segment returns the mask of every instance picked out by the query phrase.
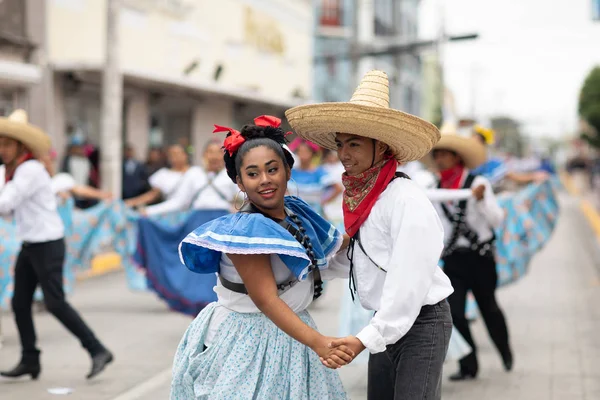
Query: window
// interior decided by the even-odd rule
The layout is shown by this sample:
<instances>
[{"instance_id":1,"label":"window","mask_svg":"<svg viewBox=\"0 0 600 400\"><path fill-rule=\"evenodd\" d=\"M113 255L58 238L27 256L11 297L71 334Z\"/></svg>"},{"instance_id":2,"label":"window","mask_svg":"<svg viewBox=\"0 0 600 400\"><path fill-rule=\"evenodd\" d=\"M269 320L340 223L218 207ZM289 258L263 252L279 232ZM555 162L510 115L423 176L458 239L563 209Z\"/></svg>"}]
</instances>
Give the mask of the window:
<instances>
[{"instance_id":1,"label":"window","mask_svg":"<svg viewBox=\"0 0 600 400\"><path fill-rule=\"evenodd\" d=\"M375 31L376 36L390 36L396 34L395 23L395 13L394 0L374 0Z\"/></svg>"},{"instance_id":2,"label":"window","mask_svg":"<svg viewBox=\"0 0 600 400\"><path fill-rule=\"evenodd\" d=\"M2 0L0 3L0 27L3 32L22 38L26 38L25 27L25 1L21 0Z\"/></svg>"},{"instance_id":3,"label":"window","mask_svg":"<svg viewBox=\"0 0 600 400\"><path fill-rule=\"evenodd\" d=\"M600 0L592 0L592 19L595 21L600 21Z\"/></svg>"},{"instance_id":4,"label":"window","mask_svg":"<svg viewBox=\"0 0 600 400\"><path fill-rule=\"evenodd\" d=\"M321 0L320 26L341 26L343 21L343 13L342 0Z\"/></svg>"}]
</instances>

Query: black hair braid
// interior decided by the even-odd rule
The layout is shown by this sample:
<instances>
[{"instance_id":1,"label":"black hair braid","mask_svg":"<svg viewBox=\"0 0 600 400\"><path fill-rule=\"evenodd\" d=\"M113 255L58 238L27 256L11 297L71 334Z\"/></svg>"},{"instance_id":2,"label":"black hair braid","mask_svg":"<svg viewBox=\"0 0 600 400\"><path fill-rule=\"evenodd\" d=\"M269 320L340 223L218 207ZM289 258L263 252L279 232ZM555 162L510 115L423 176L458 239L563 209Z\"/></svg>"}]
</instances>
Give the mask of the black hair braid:
<instances>
[{"instance_id":1,"label":"black hair braid","mask_svg":"<svg viewBox=\"0 0 600 400\"><path fill-rule=\"evenodd\" d=\"M246 140L231 156L228 151L224 151L224 159L226 168L228 175L233 182L237 184L237 177L240 173L239 169L241 166L243 156L250 150L256 147L265 146L275 151L286 164L292 169L294 162L292 154L281 146L287 144L284 131L280 128L268 126L245 125L240 132L241 136ZM227 133L228 138L232 133Z\"/></svg>"}]
</instances>

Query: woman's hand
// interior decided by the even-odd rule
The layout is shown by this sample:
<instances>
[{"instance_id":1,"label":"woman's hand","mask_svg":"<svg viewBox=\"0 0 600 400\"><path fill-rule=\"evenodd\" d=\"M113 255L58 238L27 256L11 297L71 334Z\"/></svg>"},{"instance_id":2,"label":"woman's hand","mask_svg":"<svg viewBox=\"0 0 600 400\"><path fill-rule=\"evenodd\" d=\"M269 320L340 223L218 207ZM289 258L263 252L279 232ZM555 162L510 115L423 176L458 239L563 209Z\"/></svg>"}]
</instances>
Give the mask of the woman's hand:
<instances>
[{"instance_id":1,"label":"woman's hand","mask_svg":"<svg viewBox=\"0 0 600 400\"><path fill-rule=\"evenodd\" d=\"M333 357L339 353L333 352L336 350L341 350L347 354L352 354L352 358L348 363L354 358L360 354L365 348L362 342L357 338L353 336L348 336L344 338L327 338L330 340L328 346L332 352L332 356L327 358L321 356L321 361L326 367L333 368L330 366L332 363L338 364L337 360Z\"/></svg>"},{"instance_id":2,"label":"woman's hand","mask_svg":"<svg viewBox=\"0 0 600 400\"><path fill-rule=\"evenodd\" d=\"M355 354L348 346L342 345L333 348L331 345L337 338L323 336L321 335L311 346L312 350L319 356L322 363L329 368L333 369L337 369L350 363L355 358Z\"/></svg>"}]
</instances>

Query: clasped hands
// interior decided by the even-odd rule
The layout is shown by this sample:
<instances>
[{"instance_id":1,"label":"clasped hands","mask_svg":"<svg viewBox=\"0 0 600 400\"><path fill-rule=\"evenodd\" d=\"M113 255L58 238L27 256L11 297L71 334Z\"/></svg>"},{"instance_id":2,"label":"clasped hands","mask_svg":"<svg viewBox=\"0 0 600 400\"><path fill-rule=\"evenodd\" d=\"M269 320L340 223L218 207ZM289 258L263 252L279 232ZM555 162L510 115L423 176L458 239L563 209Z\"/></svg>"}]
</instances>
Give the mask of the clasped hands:
<instances>
[{"instance_id":1,"label":"clasped hands","mask_svg":"<svg viewBox=\"0 0 600 400\"><path fill-rule=\"evenodd\" d=\"M350 363L366 348L360 340L353 336L349 336L342 338L337 338L322 336L313 348L314 351L318 354L323 365L332 369L337 369Z\"/></svg>"}]
</instances>

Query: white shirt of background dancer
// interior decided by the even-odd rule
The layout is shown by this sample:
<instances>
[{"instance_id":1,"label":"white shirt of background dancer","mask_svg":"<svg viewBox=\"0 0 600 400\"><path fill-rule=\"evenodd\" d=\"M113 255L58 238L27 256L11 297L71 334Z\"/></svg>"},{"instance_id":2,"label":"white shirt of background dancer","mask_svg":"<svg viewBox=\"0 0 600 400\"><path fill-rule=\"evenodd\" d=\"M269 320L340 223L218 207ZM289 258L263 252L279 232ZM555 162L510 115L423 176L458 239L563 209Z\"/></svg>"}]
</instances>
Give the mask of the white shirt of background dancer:
<instances>
[{"instance_id":1,"label":"white shirt of background dancer","mask_svg":"<svg viewBox=\"0 0 600 400\"><path fill-rule=\"evenodd\" d=\"M57 211L57 204L55 195L52 188L52 181L44 166L38 160L28 160L17 167L13 179L4 185L0 191L0 214L7 214L14 213L17 227L17 234L20 240L33 243L41 243L61 239L64 235L64 228L63 223Z\"/></svg>"},{"instance_id":2,"label":"white shirt of background dancer","mask_svg":"<svg viewBox=\"0 0 600 400\"><path fill-rule=\"evenodd\" d=\"M206 173L202 168L196 166L189 169L174 193L167 201L145 208L148 215L155 215L173 212L185 211L191 209L219 209L230 210L232 201L239 189L231 180L227 175L226 171L223 170L217 174ZM216 192L217 188L224 195L222 196ZM211 179L212 183L208 184Z\"/></svg>"},{"instance_id":3,"label":"white shirt of background dancer","mask_svg":"<svg viewBox=\"0 0 600 400\"><path fill-rule=\"evenodd\" d=\"M176 171L172 170L168 168L161 168L149 177L148 181L151 187L159 190L165 199L168 199L173 196L184 175L184 172Z\"/></svg>"}]
</instances>

